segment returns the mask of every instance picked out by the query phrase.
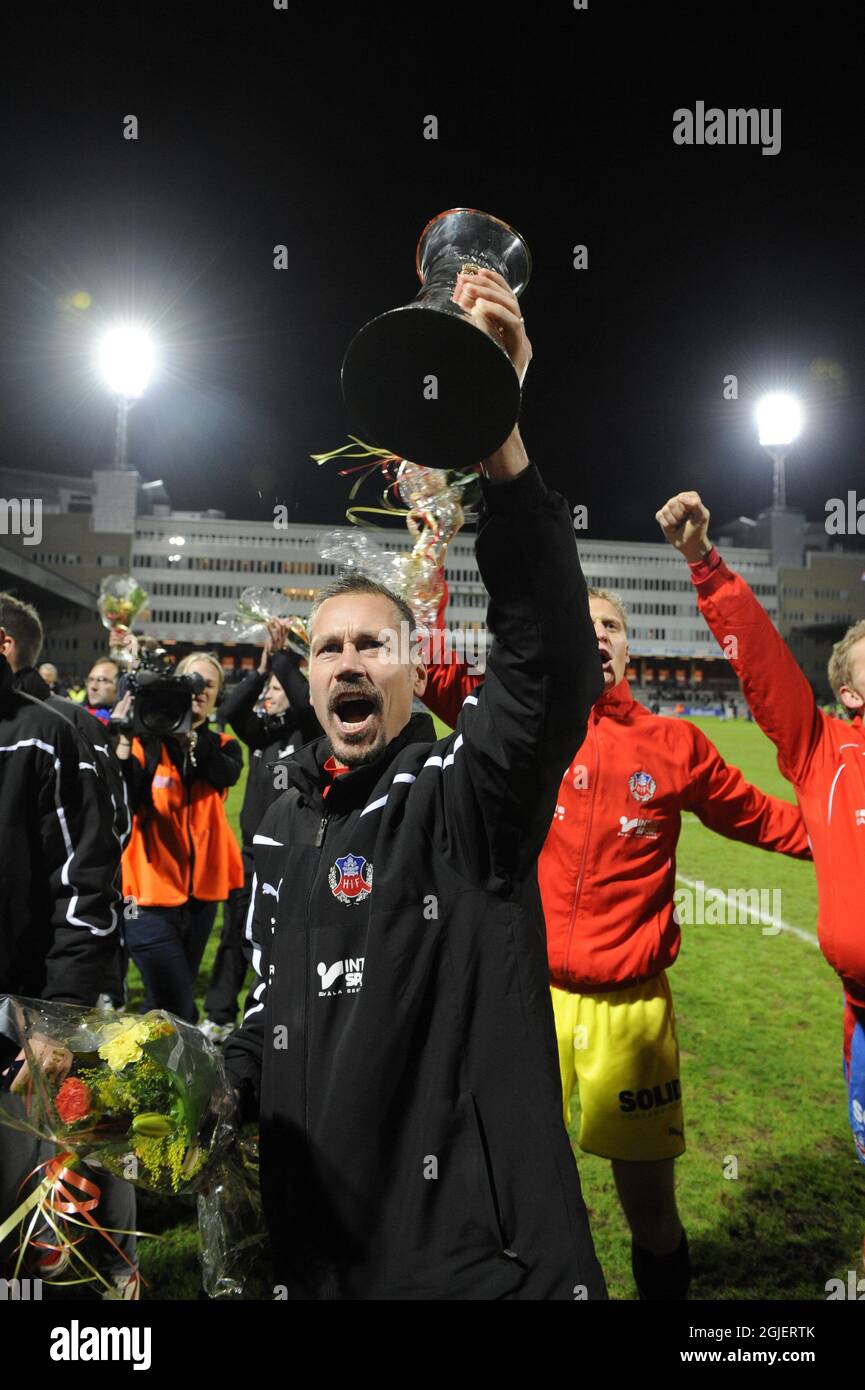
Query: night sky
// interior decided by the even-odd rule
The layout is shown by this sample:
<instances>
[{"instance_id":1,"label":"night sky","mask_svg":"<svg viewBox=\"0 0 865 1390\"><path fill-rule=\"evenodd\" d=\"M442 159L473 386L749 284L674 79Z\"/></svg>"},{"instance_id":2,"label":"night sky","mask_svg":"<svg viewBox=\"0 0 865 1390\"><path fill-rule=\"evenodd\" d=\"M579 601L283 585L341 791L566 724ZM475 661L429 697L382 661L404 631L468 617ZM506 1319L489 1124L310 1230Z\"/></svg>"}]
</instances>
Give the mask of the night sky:
<instances>
[{"instance_id":1,"label":"night sky","mask_svg":"<svg viewBox=\"0 0 865 1390\"><path fill-rule=\"evenodd\" d=\"M863 440L865 207L864 20L853 6L759 6L590 3L581 13L567 0L507 5L321 5L276 11L269 0L220 5L199 3L5 6L6 76L2 129L3 223L0 235L0 415L4 463L74 474L112 465L114 406L94 378L91 349L100 328L129 313L151 322L160 344L162 370L130 418L130 457L145 479L163 478L176 508L222 508L231 516L266 519L280 502L298 522L341 521L348 491L334 464L320 471L308 456L344 444L350 426L338 387L342 353L368 318L415 296L414 245L427 219L451 205L480 207L512 223L529 241L536 269L521 303L535 351L524 394L522 430L530 455L571 502L587 504L591 538L660 539L653 513L672 491L696 485L719 521L769 504L772 470L751 420L756 397L782 385L803 393L807 429L788 459L788 501L822 519L826 498L864 489ZM782 107L782 151L771 158L755 147L677 147L672 138L674 109L705 105ZM289 246L290 269L273 270L273 245ZM738 375L739 401L723 400L723 376ZM123 116L139 117L138 142L122 139ZM572 269L573 246L588 245L588 270ZM439 140L422 138L425 115L438 116ZM70 305L77 292L91 296L88 309Z\"/></svg>"}]
</instances>

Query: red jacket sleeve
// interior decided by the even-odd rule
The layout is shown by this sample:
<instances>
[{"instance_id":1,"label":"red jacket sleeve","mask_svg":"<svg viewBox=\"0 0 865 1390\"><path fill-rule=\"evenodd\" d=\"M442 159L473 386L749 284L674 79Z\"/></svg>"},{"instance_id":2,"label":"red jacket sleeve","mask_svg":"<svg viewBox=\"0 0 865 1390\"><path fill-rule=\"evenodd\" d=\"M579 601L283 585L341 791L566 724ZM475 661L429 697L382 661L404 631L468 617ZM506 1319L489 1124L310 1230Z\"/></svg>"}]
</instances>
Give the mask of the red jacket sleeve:
<instances>
[{"instance_id":1,"label":"red jacket sleeve","mask_svg":"<svg viewBox=\"0 0 865 1390\"><path fill-rule=\"evenodd\" d=\"M809 683L766 612L746 582L728 568L714 548L703 562L690 566L701 613L741 681L745 697L757 723L777 747L781 771L796 784L819 741L822 726L820 712Z\"/></svg>"},{"instance_id":2,"label":"red jacket sleeve","mask_svg":"<svg viewBox=\"0 0 865 1390\"><path fill-rule=\"evenodd\" d=\"M739 770L726 764L717 749L701 731L692 726L695 737L687 805L708 828L727 837L768 850L784 853L799 859L812 858L806 829L798 805L767 794L747 782Z\"/></svg>"},{"instance_id":3,"label":"red jacket sleeve","mask_svg":"<svg viewBox=\"0 0 865 1390\"><path fill-rule=\"evenodd\" d=\"M445 628L445 615L448 599L448 584L443 581L443 591L434 626L430 635L430 659L427 664L427 687L421 698L431 712L452 729L456 727L458 716L466 695L471 694L482 681L480 673L472 673L466 662L445 661L446 648L442 638Z\"/></svg>"}]
</instances>

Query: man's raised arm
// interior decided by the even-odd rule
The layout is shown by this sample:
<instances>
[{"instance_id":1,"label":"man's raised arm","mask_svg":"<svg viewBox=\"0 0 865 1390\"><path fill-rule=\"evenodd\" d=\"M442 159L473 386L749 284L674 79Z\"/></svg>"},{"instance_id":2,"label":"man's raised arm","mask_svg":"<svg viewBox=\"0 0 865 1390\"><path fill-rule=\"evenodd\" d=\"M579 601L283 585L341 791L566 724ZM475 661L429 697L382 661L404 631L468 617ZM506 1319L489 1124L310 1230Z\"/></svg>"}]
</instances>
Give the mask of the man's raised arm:
<instances>
[{"instance_id":1,"label":"man's raised arm","mask_svg":"<svg viewBox=\"0 0 865 1390\"><path fill-rule=\"evenodd\" d=\"M465 700L451 752L445 759L456 850L470 875L491 875L505 883L526 873L535 862L549 830L562 774L585 734L589 712L604 684L568 503L548 489L527 454L516 426L507 441L484 462L476 550L481 576L490 598L486 625L494 639L482 688ZM504 279L494 272L481 270L475 276L459 278L453 299L505 348L522 382L532 354L518 302Z\"/></svg>"},{"instance_id":2,"label":"man's raised arm","mask_svg":"<svg viewBox=\"0 0 865 1390\"><path fill-rule=\"evenodd\" d=\"M782 770L794 781L801 774L820 736L821 719L811 687L776 628L746 582L727 567L708 537L709 512L696 492L686 491L673 496L655 515L668 542L689 562L700 612L741 681L747 702L761 728L777 747Z\"/></svg>"},{"instance_id":3,"label":"man's raised arm","mask_svg":"<svg viewBox=\"0 0 865 1390\"><path fill-rule=\"evenodd\" d=\"M468 698L459 719L453 751L452 810L458 826L465 817L464 833L460 834L461 853L473 856L472 868L506 880L524 873L538 857L552 819L561 776L585 734L590 708L603 689L603 679L569 508L564 498L548 490L536 468L527 463L502 482L482 482L483 506L478 528L477 555L481 575L490 598L487 621L493 640L482 688ZM479 821L487 831L482 842L476 841Z\"/></svg>"}]
</instances>

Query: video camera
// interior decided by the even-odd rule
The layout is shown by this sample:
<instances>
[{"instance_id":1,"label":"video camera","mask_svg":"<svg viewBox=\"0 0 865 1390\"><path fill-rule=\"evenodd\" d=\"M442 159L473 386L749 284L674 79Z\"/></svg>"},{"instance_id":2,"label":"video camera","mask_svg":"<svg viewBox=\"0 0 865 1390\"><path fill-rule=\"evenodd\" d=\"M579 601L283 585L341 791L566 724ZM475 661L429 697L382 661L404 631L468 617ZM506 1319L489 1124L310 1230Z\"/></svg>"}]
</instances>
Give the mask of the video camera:
<instances>
[{"instance_id":1,"label":"video camera","mask_svg":"<svg viewBox=\"0 0 865 1390\"><path fill-rule=\"evenodd\" d=\"M133 707L127 719L109 719L109 730L113 733L121 733L131 737L155 736L159 738L190 732L192 725L192 698L205 689L205 681L199 673L180 676L172 674L164 659L164 652L143 653L138 669L121 677L118 688L119 698L129 691L134 695Z\"/></svg>"}]
</instances>

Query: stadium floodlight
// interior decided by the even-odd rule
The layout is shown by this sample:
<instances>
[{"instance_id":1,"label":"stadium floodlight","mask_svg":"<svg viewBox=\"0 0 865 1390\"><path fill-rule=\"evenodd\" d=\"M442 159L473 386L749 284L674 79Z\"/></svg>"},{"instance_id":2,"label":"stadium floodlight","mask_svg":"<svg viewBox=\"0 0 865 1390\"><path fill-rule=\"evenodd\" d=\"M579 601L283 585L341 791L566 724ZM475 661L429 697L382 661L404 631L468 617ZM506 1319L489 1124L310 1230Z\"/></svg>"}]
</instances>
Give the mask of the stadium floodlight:
<instances>
[{"instance_id":1,"label":"stadium floodlight","mask_svg":"<svg viewBox=\"0 0 865 1390\"><path fill-rule=\"evenodd\" d=\"M99 367L105 384L116 398L117 414L114 464L116 469L125 470L129 468L127 449L129 409L145 392L156 362L155 346L146 328L133 324L118 324L107 331L100 342L98 356Z\"/></svg>"},{"instance_id":2,"label":"stadium floodlight","mask_svg":"<svg viewBox=\"0 0 865 1390\"><path fill-rule=\"evenodd\" d=\"M766 447L774 461L773 492L773 507L783 508L786 504L785 467L786 448L799 436L802 426L802 413L800 405L794 396L784 392L773 392L762 398L757 405L755 413L760 444Z\"/></svg>"},{"instance_id":3,"label":"stadium floodlight","mask_svg":"<svg viewBox=\"0 0 865 1390\"><path fill-rule=\"evenodd\" d=\"M104 380L112 393L131 399L136 399L144 393L155 366L155 350L153 342L146 330L134 325L121 325L110 329L102 339L99 351L99 364Z\"/></svg>"},{"instance_id":4,"label":"stadium floodlight","mask_svg":"<svg viewBox=\"0 0 865 1390\"><path fill-rule=\"evenodd\" d=\"M764 397L758 404L755 412L758 427L760 444L766 447L778 447L790 445L798 436L801 431L802 417L801 407L795 397L786 393L773 393Z\"/></svg>"}]
</instances>

